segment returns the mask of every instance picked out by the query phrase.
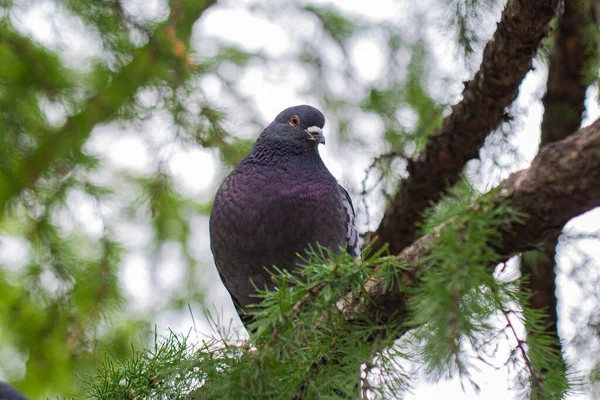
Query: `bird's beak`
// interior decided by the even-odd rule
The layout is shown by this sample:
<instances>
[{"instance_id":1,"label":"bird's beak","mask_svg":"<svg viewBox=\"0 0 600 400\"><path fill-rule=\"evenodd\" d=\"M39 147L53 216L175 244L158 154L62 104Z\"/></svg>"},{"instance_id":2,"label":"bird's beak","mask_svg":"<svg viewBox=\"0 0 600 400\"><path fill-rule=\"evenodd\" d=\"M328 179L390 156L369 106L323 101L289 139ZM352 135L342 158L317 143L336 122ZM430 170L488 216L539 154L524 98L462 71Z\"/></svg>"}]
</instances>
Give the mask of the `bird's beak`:
<instances>
[{"instance_id":1,"label":"bird's beak","mask_svg":"<svg viewBox=\"0 0 600 400\"><path fill-rule=\"evenodd\" d=\"M312 127L308 127L305 131L308 133L309 137L308 139L324 145L325 143L325 138L323 134L323 132L321 128L317 126L310 126Z\"/></svg>"}]
</instances>

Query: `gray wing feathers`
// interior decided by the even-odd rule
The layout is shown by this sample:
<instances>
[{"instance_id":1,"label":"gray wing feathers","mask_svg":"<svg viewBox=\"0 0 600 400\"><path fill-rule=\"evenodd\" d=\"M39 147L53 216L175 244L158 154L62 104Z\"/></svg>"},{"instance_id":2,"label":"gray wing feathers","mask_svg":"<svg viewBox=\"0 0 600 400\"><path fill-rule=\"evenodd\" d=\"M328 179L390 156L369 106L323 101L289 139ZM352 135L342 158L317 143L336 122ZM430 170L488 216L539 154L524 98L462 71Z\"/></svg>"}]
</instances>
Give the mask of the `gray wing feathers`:
<instances>
[{"instance_id":1,"label":"gray wing feathers","mask_svg":"<svg viewBox=\"0 0 600 400\"><path fill-rule=\"evenodd\" d=\"M351 255L358 258L360 255L360 246L359 241L358 232L355 225L355 213L351 199L347 191L340 185L338 185L340 189L342 196L342 202L344 206L346 212L347 218L347 230L346 232L347 252Z\"/></svg>"}]
</instances>

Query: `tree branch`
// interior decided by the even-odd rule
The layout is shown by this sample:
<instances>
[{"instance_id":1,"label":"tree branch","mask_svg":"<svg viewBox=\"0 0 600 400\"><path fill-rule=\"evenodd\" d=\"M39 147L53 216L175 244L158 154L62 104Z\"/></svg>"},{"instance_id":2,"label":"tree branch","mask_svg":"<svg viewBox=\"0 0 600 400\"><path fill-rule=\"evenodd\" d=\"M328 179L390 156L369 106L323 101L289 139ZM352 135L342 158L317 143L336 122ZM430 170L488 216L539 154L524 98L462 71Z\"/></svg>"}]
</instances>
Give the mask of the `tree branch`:
<instances>
[{"instance_id":1,"label":"tree branch","mask_svg":"<svg viewBox=\"0 0 600 400\"><path fill-rule=\"evenodd\" d=\"M9 171L0 170L0 215L2 215L7 201L33 185L57 160L79 153L82 147L96 125L112 120L120 109L131 102L139 89L151 83L153 78L179 80L189 65L186 48L182 38L187 39L194 23L215 0L206 0L197 2L187 2L171 1L171 17L157 28L156 33L145 46L136 51L131 62L106 80L106 86L88 100L80 112L68 118L64 126L57 131L44 136L35 150L23 157L20 163Z\"/></svg>"},{"instance_id":2,"label":"tree branch","mask_svg":"<svg viewBox=\"0 0 600 400\"><path fill-rule=\"evenodd\" d=\"M551 19L555 16L559 0L509 0L504 10L496 31L484 50L482 63L473 80L465 83L462 101L452 107L452 113L445 119L435 135L430 138L426 148L416 160L410 160L407 169L410 175L400 183L399 190L388 207L376 233L377 241L374 245L375 251L388 242L391 254L396 254L415 240L416 224L421 218L421 214L431 203L439 200L442 192L447 186L456 183L467 161L478 156L478 152L488 134L497 127L504 117L505 109L517 98L519 85L532 66L532 60L543 37L547 35Z\"/></svg>"},{"instance_id":3,"label":"tree branch","mask_svg":"<svg viewBox=\"0 0 600 400\"><path fill-rule=\"evenodd\" d=\"M585 109L585 96L590 80L586 73L587 65L595 51L595 44L591 35L593 20L592 13L590 9L590 0L572 0L565 1L564 10L558 21L558 27L555 37L555 43L551 52L548 73L547 90L542 100L545 110L541 127L541 147L564 138L573 133L580 127L582 115Z\"/></svg>"},{"instance_id":4,"label":"tree branch","mask_svg":"<svg viewBox=\"0 0 600 400\"><path fill-rule=\"evenodd\" d=\"M563 140L544 147L534 160L530 168L515 173L500 184L492 200L492 204L500 204L508 199L511 209L523 215L518 219L511 220L504 225L501 233L502 239L501 244L493 247L506 260L512 256L535 247L537 243L559 232L567 221L600 205L600 118L594 124ZM392 316L401 319L406 316L408 291L385 290L384 278L373 278L365 283L365 291L357 296L348 296L344 303L344 313L347 319L354 320L364 315L374 319L376 315L384 321ZM426 258L435 242L435 233L431 233L419 239L405 250L398 258L398 263L407 266L400 279L404 287L415 287L418 283L418 261ZM476 201L471 207L480 206ZM495 265L490 265L491 273Z\"/></svg>"},{"instance_id":5,"label":"tree branch","mask_svg":"<svg viewBox=\"0 0 600 400\"><path fill-rule=\"evenodd\" d=\"M595 47L589 35L593 20L590 0L565 1L563 14L559 18L554 45L551 52L548 73L547 90L542 100L545 110L541 126L541 139L540 148L550 143L566 138L580 127L585 106L585 98L590 79L586 75L589 60L593 57ZM561 348L557 325L558 319L557 308L555 260L559 234L551 237L536 250L524 253L521 259L521 274L531 276L524 289L532 293L530 305L533 309L546 310L547 314L546 324L547 330L555 339L553 346L560 353Z\"/></svg>"}]
</instances>

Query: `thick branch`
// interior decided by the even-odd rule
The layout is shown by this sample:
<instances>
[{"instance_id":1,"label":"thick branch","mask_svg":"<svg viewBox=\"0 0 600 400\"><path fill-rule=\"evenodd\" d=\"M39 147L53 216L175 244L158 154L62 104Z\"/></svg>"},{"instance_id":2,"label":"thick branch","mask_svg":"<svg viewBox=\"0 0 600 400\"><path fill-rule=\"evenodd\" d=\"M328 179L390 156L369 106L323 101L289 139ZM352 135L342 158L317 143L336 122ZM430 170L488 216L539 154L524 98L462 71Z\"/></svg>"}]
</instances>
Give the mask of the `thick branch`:
<instances>
[{"instance_id":1,"label":"thick branch","mask_svg":"<svg viewBox=\"0 0 600 400\"><path fill-rule=\"evenodd\" d=\"M532 59L549 28L549 23L555 15L559 0L509 0L494 35L485 48L481 65L473 80L466 83L461 102L452 107L452 112L443 122L437 133L429 139L426 149L417 159L408 163L409 176L400 183L398 192L392 200L376 233L378 240L375 244L376 249L388 242L391 253L396 254L415 240L416 224L421 218L422 212L433 202L438 201L444 188L456 182L467 161L476 157L486 137L502 120L506 109L517 97L519 85L532 66Z\"/></svg>"},{"instance_id":2,"label":"thick branch","mask_svg":"<svg viewBox=\"0 0 600 400\"><path fill-rule=\"evenodd\" d=\"M106 80L106 86L87 101L82 111L70 117L59 131L47 134L35 150L24 156L20 163L9 171L0 170L0 214L1 216L9 199L20 194L23 190L30 187L58 160L78 153L96 125L107 122L114 118L122 107L132 102L138 89L150 84L153 78L169 79L164 71L174 71L169 78L174 82L178 82L188 66L186 47L182 39L187 40L193 25L207 7L213 4L215 0L207 0L196 2L171 1L171 17L159 26L154 37L151 38L147 45L136 51L131 62Z\"/></svg>"},{"instance_id":3,"label":"thick branch","mask_svg":"<svg viewBox=\"0 0 600 400\"><path fill-rule=\"evenodd\" d=\"M541 127L541 139L540 148L548 144L565 138L576 131L580 126L585 106L585 96L590 79L586 75L586 68L594 52L594 43L590 36L593 19L589 0L574 0L564 2L564 11L558 22L558 28L555 35L555 43L551 51L548 72L547 90L542 100L545 110ZM546 310L547 314L545 325L555 339L553 346L560 352L561 348L557 326L558 318L557 309L555 261L558 233L540 245L539 249L525 253L521 259L521 273L530 277L526 290L532 293L530 304L533 309Z\"/></svg>"},{"instance_id":4,"label":"thick branch","mask_svg":"<svg viewBox=\"0 0 600 400\"><path fill-rule=\"evenodd\" d=\"M559 18L555 39L555 44L551 52L548 73L547 90L542 100L545 110L542 123L541 143L540 147L562 139L575 132L580 126L583 113L585 109L585 96L590 80L586 73L587 64L594 53L595 42L591 35L591 30L593 19L588 0L565 1L563 14Z\"/></svg>"},{"instance_id":5,"label":"thick branch","mask_svg":"<svg viewBox=\"0 0 600 400\"><path fill-rule=\"evenodd\" d=\"M521 219L508 222L502 230L502 243L495 250L506 259L521 252L534 248L540 241L557 234L568 220L600 205L600 118L594 124L563 140L549 145L542 149L529 168L513 174L501 183L492 202L499 204L508 199L510 208L524 215ZM402 319L406 314L407 291L384 291L384 279L376 278L366 282L366 293L346 299L345 314L348 319L360 318L365 315L371 318L378 316L384 320L392 316ZM408 266L400 280L405 287L413 287L417 285L417 267L419 260L426 258L436 241L434 232L419 239L399 256L399 263ZM491 272L495 265L490 265Z\"/></svg>"}]
</instances>

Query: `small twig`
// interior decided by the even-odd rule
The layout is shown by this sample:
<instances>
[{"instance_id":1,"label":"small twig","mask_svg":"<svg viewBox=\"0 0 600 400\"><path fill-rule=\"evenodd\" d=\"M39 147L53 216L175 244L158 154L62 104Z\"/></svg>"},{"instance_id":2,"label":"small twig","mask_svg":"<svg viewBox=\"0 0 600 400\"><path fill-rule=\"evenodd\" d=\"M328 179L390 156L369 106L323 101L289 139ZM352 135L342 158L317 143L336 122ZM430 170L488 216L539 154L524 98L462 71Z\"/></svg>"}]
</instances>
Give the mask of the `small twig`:
<instances>
[{"instance_id":1,"label":"small twig","mask_svg":"<svg viewBox=\"0 0 600 400\"><path fill-rule=\"evenodd\" d=\"M518 350L520 351L527 368L529 371L532 381L532 386L540 388L542 384L542 379L539 375L534 368L530 359L527 354L527 351L525 347L526 341L520 339L510 319L507 310L501 309L502 312L507 322L507 326L512 332L514 337L517 342L517 349L514 349L513 353Z\"/></svg>"},{"instance_id":2,"label":"small twig","mask_svg":"<svg viewBox=\"0 0 600 400\"><path fill-rule=\"evenodd\" d=\"M321 367L327 364L327 358L324 354L319 360L312 363L311 367L310 372L303 382L301 384L296 395L291 400L300 400L304 398L307 390L312 380L316 375Z\"/></svg>"},{"instance_id":3,"label":"small twig","mask_svg":"<svg viewBox=\"0 0 600 400\"><path fill-rule=\"evenodd\" d=\"M383 179L383 173L375 183L371 189L367 189L367 183L371 170L375 168L382 160L391 159L399 157L402 158L407 159L407 156L403 153L399 151L393 151L386 153L382 154L374 158L369 166L365 170L365 175L362 181L362 190L360 194L362 197L362 203L364 207L366 216L366 220L367 226L370 226L370 214L368 205L366 200L366 196L370 190L374 189Z\"/></svg>"},{"instance_id":4,"label":"small twig","mask_svg":"<svg viewBox=\"0 0 600 400\"><path fill-rule=\"evenodd\" d=\"M282 323L275 328L273 335L274 339L277 340L280 334L280 330L283 325L284 324L295 316L300 312L302 307L310 300L316 297L321 290L327 285L323 282L309 289L305 295L299 300L295 303L291 310L284 316Z\"/></svg>"}]
</instances>

